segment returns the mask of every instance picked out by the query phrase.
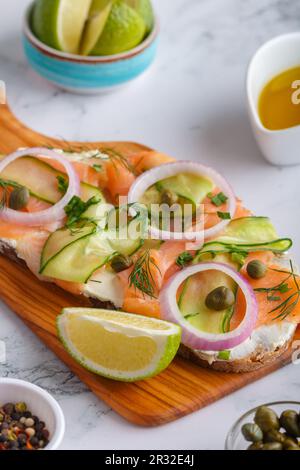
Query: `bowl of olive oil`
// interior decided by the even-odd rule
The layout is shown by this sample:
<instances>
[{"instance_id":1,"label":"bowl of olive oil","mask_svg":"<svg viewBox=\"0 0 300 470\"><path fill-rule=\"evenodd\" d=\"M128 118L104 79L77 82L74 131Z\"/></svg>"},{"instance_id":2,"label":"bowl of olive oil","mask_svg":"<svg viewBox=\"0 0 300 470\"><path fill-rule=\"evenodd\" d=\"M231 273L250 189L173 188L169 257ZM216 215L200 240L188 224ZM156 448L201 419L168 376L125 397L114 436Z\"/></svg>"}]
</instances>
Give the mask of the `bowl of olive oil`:
<instances>
[{"instance_id":1,"label":"bowl of olive oil","mask_svg":"<svg viewBox=\"0 0 300 470\"><path fill-rule=\"evenodd\" d=\"M256 140L265 158L271 163L277 165L291 165L300 164L300 154L299 150L300 144L300 33L296 32L279 36L267 42L256 53L249 64L247 79L247 93L250 118Z\"/></svg>"}]
</instances>

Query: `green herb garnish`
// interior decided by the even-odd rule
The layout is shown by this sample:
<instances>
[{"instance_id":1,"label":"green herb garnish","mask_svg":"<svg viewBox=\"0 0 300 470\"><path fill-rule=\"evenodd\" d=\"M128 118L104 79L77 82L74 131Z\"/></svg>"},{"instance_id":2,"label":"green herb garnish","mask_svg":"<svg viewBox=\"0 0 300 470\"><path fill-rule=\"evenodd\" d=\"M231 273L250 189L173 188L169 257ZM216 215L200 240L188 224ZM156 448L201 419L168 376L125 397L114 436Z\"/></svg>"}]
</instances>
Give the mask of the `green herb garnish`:
<instances>
[{"instance_id":1,"label":"green herb garnish","mask_svg":"<svg viewBox=\"0 0 300 470\"><path fill-rule=\"evenodd\" d=\"M87 210L90 206L98 204L101 200L98 196L94 196L85 202L81 200L78 196L74 196L65 208L65 212L67 216L67 221L66 226L69 228L73 226L81 220L82 220L82 216Z\"/></svg>"},{"instance_id":2,"label":"green herb garnish","mask_svg":"<svg viewBox=\"0 0 300 470\"><path fill-rule=\"evenodd\" d=\"M140 291L151 298L156 298L155 291L156 289L155 280L153 276L151 268L153 267L160 273L161 273L159 268L156 263L151 256L150 251L146 250L137 260L134 265L131 273L129 277L129 285Z\"/></svg>"},{"instance_id":3,"label":"green herb garnish","mask_svg":"<svg viewBox=\"0 0 300 470\"><path fill-rule=\"evenodd\" d=\"M231 216L229 212L227 212L217 211L217 214L220 219L225 220L230 220L231 218Z\"/></svg>"},{"instance_id":4,"label":"green herb garnish","mask_svg":"<svg viewBox=\"0 0 300 470\"><path fill-rule=\"evenodd\" d=\"M295 274L292 262L290 259L290 265L291 269L290 271L280 270L269 268L277 272L287 273L287 277L279 284L273 287L267 288L261 288L253 289L257 292L263 292L267 293L267 299L271 301L278 301L282 299L275 294L278 293L282 294L286 293L292 290L287 283L288 280L292 278L294 282L295 286L297 290L290 295L284 300L276 307L268 313L279 313L274 319L275 320L279 319L283 320L291 314L298 304L300 299L300 290L299 283L297 279L298 275Z\"/></svg>"},{"instance_id":5,"label":"green herb garnish","mask_svg":"<svg viewBox=\"0 0 300 470\"><path fill-rule=\"evenodd\" d=\"M181 268L185 267L187 264L193 260L193 256L191 253L187 252L183 252L177 257L176 261L176 265L180 267Z\"/></svg>"},{"instance_id":6,"label":"green herb garnish","mask_svg":"<svg viewBox=\"0 0 300 470\"><path fill-rule=\"evenodd\" d=\"M65 194L67 192L68 186L68 182L65 177L59 175L55 178L57 178L58 184L58 190L63 194Z\"/></svg>"},{"instance_id":7,"label":"green herb garnish","mask_svg":"<svg viewBox=\"0 0 300 470\"><path fill-rule=\"evenodd\" d=\"M225 351L219 351L218 354L218 359L225 360L229 360L230 358L230 354L232 353L228 350L223 350Z\"/></svg>"},{"instance_id":8,"label":"green herb garnish","mask_svg":"<svg viewBox=\"0 0 300 470\"><path fill-rule=\"evenodd\" d=\"M100 172L102 171L102 165L96 164L94 164L93 167L94 170L99 173Z\"/></svg>"},{"instance_id":9,"label":"green herb garnish","mask_svg":"<svg viewBox=\"0 0 300 470\"><path fill-rule=\"evenodd\" d=\"M228 199L228 197L222 192L219 193L215 195L214 195L211 193L208 194L208 197L215 206L219 207L225 203Z\"/></svg>"}]
</instances>

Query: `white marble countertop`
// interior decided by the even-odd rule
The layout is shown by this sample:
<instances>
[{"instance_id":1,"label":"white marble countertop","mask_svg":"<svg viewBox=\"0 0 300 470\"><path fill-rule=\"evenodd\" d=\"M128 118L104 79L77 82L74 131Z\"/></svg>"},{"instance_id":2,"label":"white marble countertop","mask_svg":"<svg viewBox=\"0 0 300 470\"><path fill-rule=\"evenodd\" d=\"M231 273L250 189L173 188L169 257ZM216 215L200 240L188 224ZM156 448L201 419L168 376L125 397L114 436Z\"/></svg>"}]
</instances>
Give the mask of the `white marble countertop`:
<instances>
[{"instance_id":1,"label":"white marble countertop","mask_svg":"<svg viewBox=\"0 0 300 470\"><path fill-rule=\"evenodd\" d=\"M270 215L282 235L288 235L294 239L295 258L300 262L299 197L300 167L282 169L270 166L262 158L252 136L245 105L245 76L247 64L252 54L262 42L277 34L299 29L300 17L297 2L283 0L154 0L162 25L160 50L155 64L150 72L123 90L102 96L85 97L72 95L54 88L35 75L27 65L21 48L20 34L23 11L29 0L12 0L3 3L0 21L0 80L6 80L9 102L16 115L28 125L46 134L73 140L135 140L178 157L199 160L215 167L227 177L248 206L261 215ZM0 375L26 379L47 389L59 400L65 414L67 427L62 449L222 449L227 431L235 419L249 408L267 401L281 399L299 400L300 384L298 367L292 365L261 380L196 413L160 428L142 429L126 422L90 393L86 388L22 323L8 308L1 304L0 339L7 343L7 362L0 366Z\"/></svg>"}]
</instances>

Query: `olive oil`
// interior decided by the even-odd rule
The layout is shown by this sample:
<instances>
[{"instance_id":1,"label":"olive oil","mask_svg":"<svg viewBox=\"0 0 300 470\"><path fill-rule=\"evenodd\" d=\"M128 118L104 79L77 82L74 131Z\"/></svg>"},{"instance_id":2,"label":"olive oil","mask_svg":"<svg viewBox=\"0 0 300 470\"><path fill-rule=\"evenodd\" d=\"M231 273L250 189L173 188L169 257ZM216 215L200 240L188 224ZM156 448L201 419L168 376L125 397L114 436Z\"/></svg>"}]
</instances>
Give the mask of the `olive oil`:
<instances>
[{"instance_id":1,"label":"olive oil","mask_svg":"<svg viewBox=\"0 0 300 470\"><path fill-rule=\"evenodd\" d=\"M288 70L274 77L263 89L259 99L259 115L262 123L267 129L276 130L286 129L295 126L300 125L300 66Z\"/></svg>"}]
</instances>

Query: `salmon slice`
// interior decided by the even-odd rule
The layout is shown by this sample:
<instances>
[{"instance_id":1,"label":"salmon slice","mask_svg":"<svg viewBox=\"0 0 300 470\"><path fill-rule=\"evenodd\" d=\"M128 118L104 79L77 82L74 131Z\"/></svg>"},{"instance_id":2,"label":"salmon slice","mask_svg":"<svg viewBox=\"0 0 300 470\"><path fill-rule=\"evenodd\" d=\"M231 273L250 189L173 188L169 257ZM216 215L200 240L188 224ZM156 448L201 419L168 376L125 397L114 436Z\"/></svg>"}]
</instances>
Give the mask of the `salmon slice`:
<instances>
[{"instance_id":1,"label":"salmon slice","mask_svg":"<svg viewBox=\"0 0 300 470\"><path fill-rule=\"evenodd\" d=\"M132 271L132 268L119 274L119 278L120 278L125 290L123 309L126 311L131 311L142 315L160 317L160 310L158 298L158 294L166 280L179 269L176 264L177 257L185 250L185 242L169 241L165 241L159 250L155 249L150 250L150 256L154 264L150 265L150 268L153 279L153 284L155 287L155 298L152 298L144 294L133 286L129 287L129 277ZM137 257L141 255L140 252Z\"/></svg>"},{"instance_id":2,"label":"salmon slice","mask_svg":"<svg viewBox=\"0 0 300 470\"><path fill-rule=\"evenodd\" d=\"M170 162L175 161L175 159L163 153L158 152L154 151L142 151L128 158L130 162L131 162L135 169L139 174L144 172L150 169Z\"/></svg>"},{"instance_id":3,"label":"salmon slice","mask_svg":"<svg viewBox=\"0 0 300 470\"><path fill-rule=\"evenodd\" d=\"M290 304L298 298L297 291L297 287L293 278L289 276L289 271L284 269L279 265L274 263L274 256L272 252L259 252L251 254L247 257L245 265L242 269L241 272L253 289L262 288L273 288L283 283L287 284L288 292L283 293L275 291L269 293L265 292L255 292L258 305L258 317L256 327L263 325L268 325L281 320L281 318L276 318L280 314L279 310L272 312L291 296L293 296L289 304ZM265 263L268 267L267 273L262 279L256 280L249 277L246 270L247 264L253 259L258 259ZM231 321L231 330L235 329L240 323L244 317L246 305L244 296L239 289L237 296L235 313ZM289 322L300 323L300 299L292 312L286 318ZM287 272L277 272L282 270ZM298 281L300 287L300 278Z\"/></svg>"},{"instance_id":4,"label":"salmon slice","mask_svg":"<svg viewBox=\"0 0 300 470\"><path fill-rule=\"evenodd\" d=\"M221 222L217 212L224 212L228 211L226 202L220 206L213 204L210 198L206 197L203 202L205 209L204 226L206 229L214 226ZM236 211L234 216L235 220L237 218L245 217L253 215L252 212L247 209L242 205L242 201L239 199L237 199L237 204ZM212 192L213 197L214 196L221 192L217 187Z\"/></svg>"}]
</instances>

